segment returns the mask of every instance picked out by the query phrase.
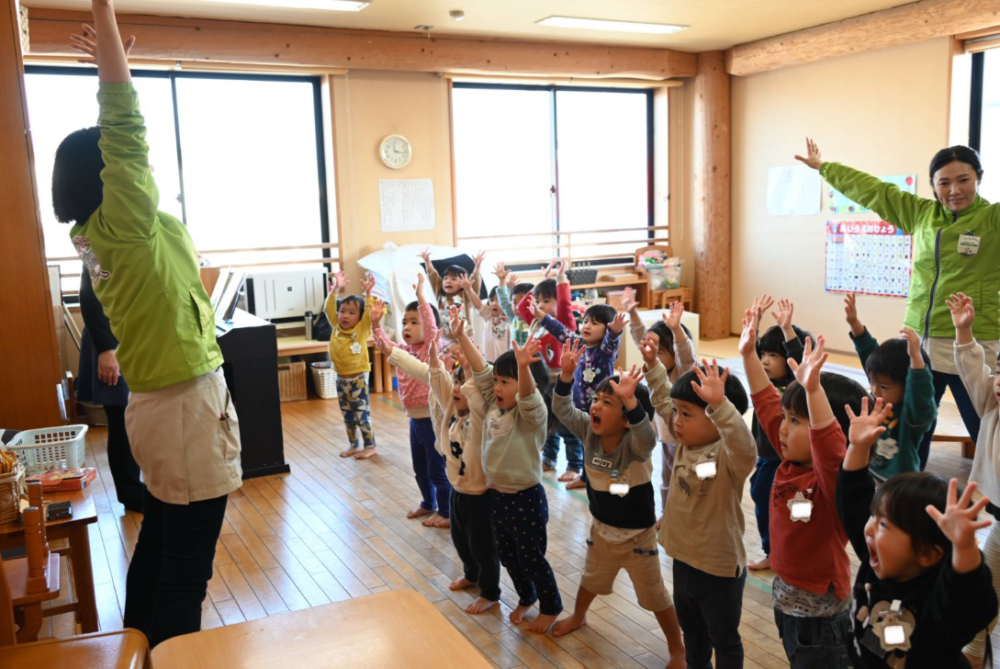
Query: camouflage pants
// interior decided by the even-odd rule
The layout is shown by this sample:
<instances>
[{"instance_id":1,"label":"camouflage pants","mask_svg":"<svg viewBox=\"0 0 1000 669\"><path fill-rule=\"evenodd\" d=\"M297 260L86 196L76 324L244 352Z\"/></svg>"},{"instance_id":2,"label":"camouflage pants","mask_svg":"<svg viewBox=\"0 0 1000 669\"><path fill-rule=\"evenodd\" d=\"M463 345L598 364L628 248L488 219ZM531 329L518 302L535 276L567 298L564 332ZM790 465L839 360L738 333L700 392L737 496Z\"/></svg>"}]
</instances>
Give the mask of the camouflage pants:
<instances>
[{"instance_id":1,"label":"camouflage pants","mask_svg":"<svg viewBox=\"0 0 1000 669\"><path fill-rule=\"evenodd\" d=\"M340 407L343 413L350 447L355 447L357 443L357 433L360 429L364 448L375 448L374 436L371 425L371 416L366 374L352 378L336 378L337 394Z\"/></svg>"}]
</instances>

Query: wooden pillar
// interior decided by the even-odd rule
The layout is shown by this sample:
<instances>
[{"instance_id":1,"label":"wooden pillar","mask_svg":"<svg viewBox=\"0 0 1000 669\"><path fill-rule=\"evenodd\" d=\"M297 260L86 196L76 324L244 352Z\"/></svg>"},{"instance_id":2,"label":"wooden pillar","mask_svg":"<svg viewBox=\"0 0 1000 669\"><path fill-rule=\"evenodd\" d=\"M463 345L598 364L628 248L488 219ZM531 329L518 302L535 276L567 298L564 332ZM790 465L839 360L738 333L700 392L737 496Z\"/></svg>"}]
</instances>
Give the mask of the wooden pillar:
<instances>
[{"instance_id":1,"label":"wooden pillar","mask_svg":"<svg viewBox=\"0 0 1000 669\"><path fill-rule=\"evenodd\" d=\"M709 340L730 336L731 272L730 220L731 216L730 187L730 78L726 71L724 52L702 52L698 57L698 72L694 80L694 176L693 237L695 261L696 309L700 315L701 337Z\"/></svg>"},{"instance_id":2,"label":"wooden pillar","mask_svg":"<svg viewBox=\"0 0 1000 669\"><path fill-rule=\"evenodd\" d=\"M4 277L0 292L0 427L25 429L59 425L61 421L56 389L60 376L59 359L45 258L44 244L35 190L33 157L27 119L18 4L17 0L0 0L0 153L3 165L0 171L0 263Z\"/></svg>"}]
</instances>

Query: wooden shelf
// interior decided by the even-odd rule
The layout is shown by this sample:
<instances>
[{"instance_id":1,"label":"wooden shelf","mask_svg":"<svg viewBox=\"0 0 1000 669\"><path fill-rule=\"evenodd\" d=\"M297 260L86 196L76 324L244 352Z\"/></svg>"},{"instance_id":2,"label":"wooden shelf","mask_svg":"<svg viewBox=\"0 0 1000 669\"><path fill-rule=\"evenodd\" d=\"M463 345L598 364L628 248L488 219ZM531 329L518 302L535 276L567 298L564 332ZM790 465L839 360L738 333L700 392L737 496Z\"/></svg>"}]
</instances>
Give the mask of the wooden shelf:
<instances>
[{"instance_id":1,"label":"wooden shelf","mask_svg":"<svg viewBox=\"0 0 1000 669\"><path fill-rule=\"evenodd\" d=\"M639 277L639 279L623 282L618 282L608 281L583 284L570 284L571 291L576 290L593 288L626 287L642 284L648 284L648 279Z\"/></svg>"}]
</instances>

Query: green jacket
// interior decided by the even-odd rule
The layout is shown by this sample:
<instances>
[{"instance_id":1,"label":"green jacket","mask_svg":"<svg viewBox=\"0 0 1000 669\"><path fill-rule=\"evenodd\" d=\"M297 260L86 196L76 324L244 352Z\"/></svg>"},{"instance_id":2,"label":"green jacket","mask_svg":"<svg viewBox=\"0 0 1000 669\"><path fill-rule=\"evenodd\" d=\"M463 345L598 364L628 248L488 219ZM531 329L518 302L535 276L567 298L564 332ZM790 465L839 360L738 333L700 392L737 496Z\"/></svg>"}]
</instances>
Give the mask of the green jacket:
<instances>
[{"instance_id":1,"label":"green jacket","mask_svg":"<svg viewBox=\"0 0 1000 669\"><path fill-rule=\"evenodd\" d=\"M148 392L200 376L221 366L223 357L215 338L215 320L210 301L201 281L197 256L185 224L157 209L159 194L149 168L144 120L139 111L137 95L131 83L101 83L98 95L101 132L99 143L105 165L100 175L103 183L103 202L84 224L74 226L70 237L89 272L96 292L119 342L117 356L122 372L133 392Z\"/></svg>"},{"instance_id":2,"label":"green jacket","mask_svg":"<svg viewBox=\"0 0 1000 669\"><path fill-rule=\"evenodd\" d=\"M933 376L929 367L919 369L908 369L901 408L895 405L884 423L886 430L879 438L872 452L868 470L885 481L898 473L920 471L918 451L920 444L936 418L937 408L934 396ZM866 328L864 333L856 337L849 332L863 367L867 369L867 361L880 345Z\"/></svg>"},{"instance_id":3,"label":"green jacket","mask_svg":"<svg viewBox=\"0 0 1000 669\"><path fill-rule=\"evenodd\" d=\"M834 162L823 162L820 174L835 188L852 200L868 208L913 237L913 259L904 324L923 336L954 338L955 332L945 300L951 293L962 292L973 298L977 315L973 328L974 336L980 340L1000 340L1000 209L1000 205L989 203L979 195L963 212L954 213L937 201L902 192L897 186L885 183L873 176ZM975 255L967 256L959 253L959 242L962 235L979 238L979 249Z\"/></svg>"}]
</instances>

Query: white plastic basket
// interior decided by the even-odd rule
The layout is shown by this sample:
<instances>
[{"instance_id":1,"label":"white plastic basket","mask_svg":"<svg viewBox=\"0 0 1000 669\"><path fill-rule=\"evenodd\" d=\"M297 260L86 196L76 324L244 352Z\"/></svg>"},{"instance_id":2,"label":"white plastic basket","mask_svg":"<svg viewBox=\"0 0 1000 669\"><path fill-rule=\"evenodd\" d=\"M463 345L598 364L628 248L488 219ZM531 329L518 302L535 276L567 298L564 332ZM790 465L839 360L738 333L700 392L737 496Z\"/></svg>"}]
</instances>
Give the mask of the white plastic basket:
<instances>
[{"instance_id":1,"label":"white plastic basket","mask_svg":"<svg viewBox=\"0 0 1000 669\"><path fill-rule=\"evenodd\" d=\"M66 426L29 430L18 433L6 447L20 455L28 475L53 469L83 467L85 458L85 436L89 427L85 425L68 425Z\"/></svg>"},{"instance_id":2,"label":"white plastic basket","mask_svg":"<svg viewBox=\"0 0 1000 669\"><path fill-rule=\"evenodd\" d=\"M323 399L334 399L337 395L336 381L337 379L336 371L330 362L316 362L311 364L311 371L316 392L319 397Z\"/></svg>"}]
</instances>

